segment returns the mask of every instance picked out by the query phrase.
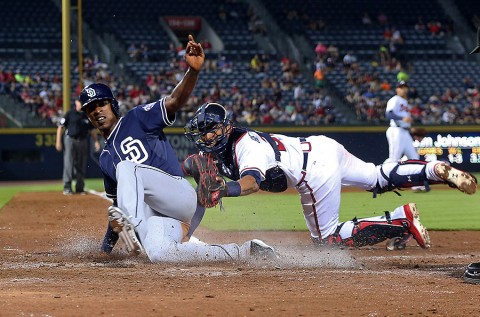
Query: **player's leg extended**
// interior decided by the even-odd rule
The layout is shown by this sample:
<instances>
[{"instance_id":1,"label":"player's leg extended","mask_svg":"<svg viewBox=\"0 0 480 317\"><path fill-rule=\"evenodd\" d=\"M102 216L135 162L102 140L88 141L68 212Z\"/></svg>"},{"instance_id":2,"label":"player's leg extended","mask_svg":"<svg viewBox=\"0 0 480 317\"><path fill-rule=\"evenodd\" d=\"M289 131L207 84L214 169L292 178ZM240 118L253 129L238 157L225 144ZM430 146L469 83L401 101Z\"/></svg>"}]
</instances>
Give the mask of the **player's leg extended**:
<instances>
[{"instance_id":1,"label":"player's leg extended","mask_svg":"<svg viewBox=\"0 0 480 317\"><path fill-rule=\"evenodd\" d=\"M376 187L377 181L377 171L376 166L372 163L365 162L347 151L343 146L337 150L342 153L341 158L340 166L340 170L342 175L342 179L341 181L343 186L354 186L361 189L370 190Z\"/></svg>"},{"instance_id":2,"label":"player's leg extended","mask_svg":"<svg viewBox=\"0 0 480 317\"><path fill-rule=\"evenodd\" d=\"M344 245L354 247L360 247L368 245L373 245L389 239L395 239L393 247L399 249L404 248L407 242L413 237L422 248L427 248L431 245L427 229L420 223L419 217L419 213L414 202L400 207L391 212L386 211L384 216L379 216L359 219L355 218L353 220L340 223L332 236L320 240L312 239L316 244L329 246Z\"/></svg>"},{"instance_id":3,"label":"player's leg extended","mask_svg":"<svg viewBox=\"0 0 480 317\"><path fill-rule=\"evenodd\" d=\"M116 174L118 182L117 187L117 201L118 207L110 207L108 211L109 215L109 221L113 231L118 233L120 237L125 244L130 255L138 255L143 251L143 247L141 241L143 241L147 233L146 221L153 213L152 209L145 203L145 194L144 181L145 173L137 171L138 164L128 161L123 161L117 165L117 169Z\"/></svg>"},{"instance_id":4,"label":"player's leg extended","mask_svg":"<svg viewBox=\"0 0 480 317\"><path fill-rule=\"evenodd\" d=\"M391 190L395 188L407 188L415 186L444 183L461 191L468 194L475 194L477 187L477 180L470 174L452 167L445 163L440 161L436 161L428 162L412 160L396 163L385 163L377 167L378 179L378 186L379 192Z\"/></svg>"},{"instance_id":5,"label":"player's leg extended","mask_svg":"<svg viewBox=\"0 0 480 317\"><path fill-rule=\"evenodd\" d=\"M208 244L200 242L181 242L185 240L189 226L175 219L166 217L152 216L147 220L147 235L143 242L147 254L150 260L155 263L160 262L217 262L245 260L258 256L272 258L276 256L274 249L259 240L250 240L241 245L233 243L227 244Z\"/></svg>"}]
</instances>

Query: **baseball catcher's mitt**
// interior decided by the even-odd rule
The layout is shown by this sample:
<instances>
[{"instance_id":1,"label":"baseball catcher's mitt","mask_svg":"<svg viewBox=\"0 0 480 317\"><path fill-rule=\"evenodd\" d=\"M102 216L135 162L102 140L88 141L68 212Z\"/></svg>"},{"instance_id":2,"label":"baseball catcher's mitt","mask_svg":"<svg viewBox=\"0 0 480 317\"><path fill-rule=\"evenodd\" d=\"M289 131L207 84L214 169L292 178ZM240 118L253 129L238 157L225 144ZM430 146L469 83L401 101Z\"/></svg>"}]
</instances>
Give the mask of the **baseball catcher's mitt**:
<instances>
[{"instance_id":1,"label":"baseball catcher's mitt","mask_svg":"<svg viewBox=\"0 0 480 317\"><path fill-rule=\"evenodd\" d=\"M411 134L414 140L416 140L421 141L424 137L428 135L428 131L424 128L420 127L412 127L410 130L410 134Z\"/></svg>"},{"instance_id":2,"label":"baseball catcher's mitt","mask_svg":"<svg viewBox=\"0 0 480 317\"><path fill-rule=\"evenodd\" d=\"M198 185L197 188L197 199L200 205L209 208L216 206L220 201L222 197L226 195L226 190L225 183L220 176L217 181L217 169L213 158L209 155L203 154L205 155L194 154L186 158L182 165L183 170L185 174L194 178Z\"/></svg>"}]
</instances>

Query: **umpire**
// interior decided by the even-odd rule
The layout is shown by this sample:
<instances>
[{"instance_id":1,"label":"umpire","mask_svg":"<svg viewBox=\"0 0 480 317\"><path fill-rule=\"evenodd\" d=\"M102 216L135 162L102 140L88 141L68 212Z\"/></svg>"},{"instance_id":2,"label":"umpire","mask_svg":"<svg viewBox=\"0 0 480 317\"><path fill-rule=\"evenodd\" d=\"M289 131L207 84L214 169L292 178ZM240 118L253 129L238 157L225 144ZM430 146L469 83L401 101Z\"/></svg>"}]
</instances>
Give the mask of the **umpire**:
<instances>
[{"instance_id":1,"label":"umpire","mask_svg":"<svg viewBox=\"0 0 480 317\"><path fill-rule=\"evenodd\" d=\"M88 149L88 136L91 135L95 143L95 150L98 151L100 147L96 131L88 119L86 115L81 109L81 104L79 100L75 100L75 108L69 110L61 120L56 132L56 151L62 152L62 136L63 134L64 154L63 179L64 188L63 195L72 195L72 179L76 177L75 192L82 194L84 193L84 180L86 172L86 165L89 152Z\"/></svg>"}]
</instances>

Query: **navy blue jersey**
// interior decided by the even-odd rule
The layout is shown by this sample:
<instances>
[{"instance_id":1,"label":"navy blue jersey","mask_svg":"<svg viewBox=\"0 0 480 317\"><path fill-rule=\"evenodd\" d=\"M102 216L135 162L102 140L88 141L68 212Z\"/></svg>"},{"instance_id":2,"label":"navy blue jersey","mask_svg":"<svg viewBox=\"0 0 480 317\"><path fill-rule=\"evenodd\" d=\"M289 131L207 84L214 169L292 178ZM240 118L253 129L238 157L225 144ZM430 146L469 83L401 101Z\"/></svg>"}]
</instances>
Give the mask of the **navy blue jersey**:
<instances>
[{"instance_id":1,"label":"navy blue jersey","mask_svg":"<svg viewBox=\"0 0 480 317\"><path fill-rule=\"evenodd\" d=\"M171 145L168 141L163 131L166 126L171 126L175 120L169 120L165 106L165 97L158 101L148 104L138 106L132 109L121 118L107 139L105 147L100 156L100 164L104 177L105 190L109 198L116 198L116 168L117 164L124 160L154 167L174 176L184 176L183 172L177 157Z\"/></svg>"}]
</instances>

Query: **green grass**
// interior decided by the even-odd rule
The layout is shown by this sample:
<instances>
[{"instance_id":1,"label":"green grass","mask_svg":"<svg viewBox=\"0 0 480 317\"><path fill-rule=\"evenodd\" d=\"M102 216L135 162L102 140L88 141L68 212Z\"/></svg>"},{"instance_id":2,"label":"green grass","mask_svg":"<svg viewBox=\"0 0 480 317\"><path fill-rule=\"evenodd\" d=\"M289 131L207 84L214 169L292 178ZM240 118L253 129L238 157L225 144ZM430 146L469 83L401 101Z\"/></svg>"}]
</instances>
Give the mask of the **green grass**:
<instances>
[{"instance_id":1,"label":"green grass","mask_svg":"<svg viewBox=\"0 0 480 317\"><path fill-rule=\"evenodd\" d=\"M4 186L0 186L0 209L16 194L20 192L63 192L63 183L60 181L56 182L48 182L35 184L25 185ZM99 191L103 191L103 180L99 179L85 179L85 189L93 189Z\"/></svg>"},{"instance_id":2,"label":"green grass","mask_svg":"<svg viewBox=\"0 0 480 317\"><path fill-rule=\"evenodd\" d=\"M369 192L343 192L340 213L340 221L350 220L354 217L366 217L382 215L385 210L392 210L397 207L410 202L415 202L421 214L421 221L431 230L480 230L480 194L478 193L472 196L466 195L445 185L434 185L430 193L414 193L409 190L401 191L399 196L392 192L383 194L374 199ZM201 226L214 230L307 230L302 212L298 194L294 193L274 194L261 193L244 197L228 198L223 198L224 212L218 206L207 211ZM60 181L58 184L43 184L27 186L20 186L0 187L0 207L7 203L17 192L62 191L62 185ZM99 179L86 179L86 188L103 191L103 181Z\"/></svg>"},{"instance_id":3,"label":"green grass","mask_svg":"<svg viewBox=\"0 0 480 317\"><path fill-rule=\"evenodd\" d=\"M422 222L431 230L480 230L480 198L479 194L471 196L462 193L454 189L445 189L444 185L437 185L428 193L414 193L409 190L401 191L401 197L392 192L383 194L374 199L369 192L343 192L340 213L340 221L350 220L355 217L359 218L383 215L385 210L391 211L397 207L412 202L416 203L421 215ZM237 198L223 198L225 211L220 211L219 207L207 210L202 225L208 228L216 230L307 230L303 216L298 194L260 194Z\"/></svg>"}]
</instances>

